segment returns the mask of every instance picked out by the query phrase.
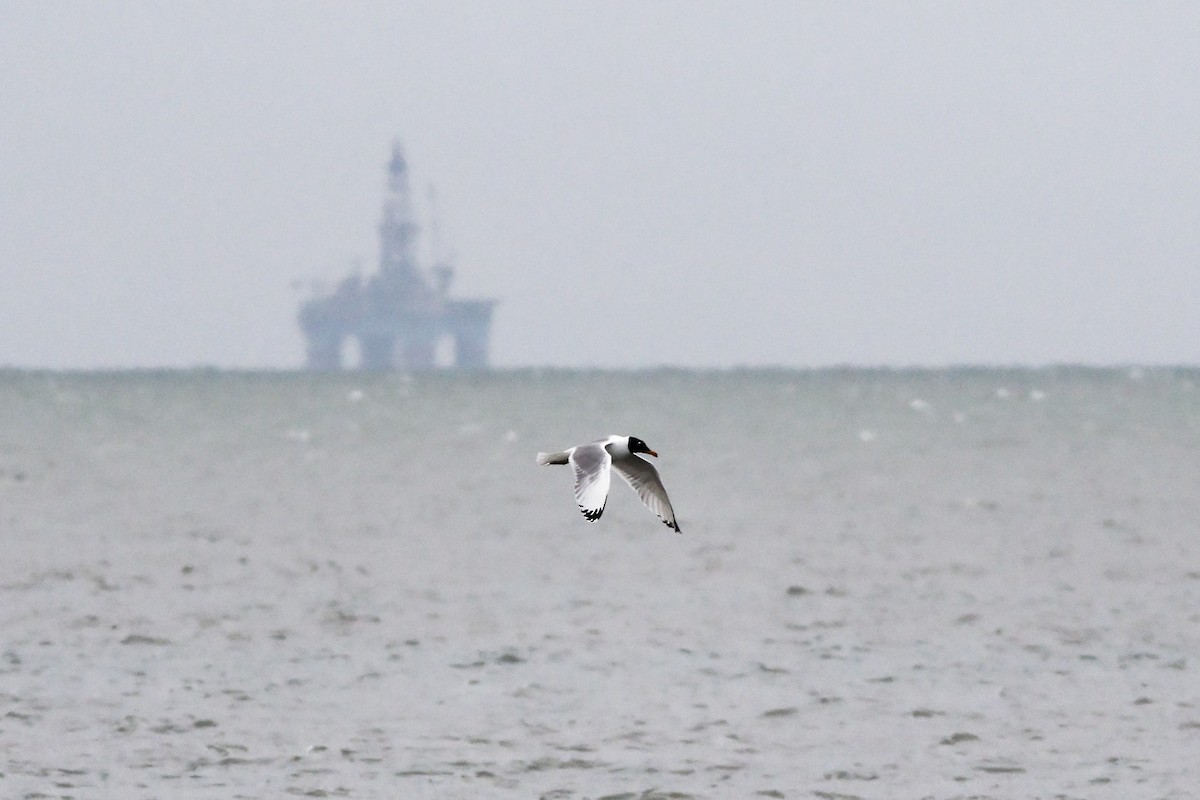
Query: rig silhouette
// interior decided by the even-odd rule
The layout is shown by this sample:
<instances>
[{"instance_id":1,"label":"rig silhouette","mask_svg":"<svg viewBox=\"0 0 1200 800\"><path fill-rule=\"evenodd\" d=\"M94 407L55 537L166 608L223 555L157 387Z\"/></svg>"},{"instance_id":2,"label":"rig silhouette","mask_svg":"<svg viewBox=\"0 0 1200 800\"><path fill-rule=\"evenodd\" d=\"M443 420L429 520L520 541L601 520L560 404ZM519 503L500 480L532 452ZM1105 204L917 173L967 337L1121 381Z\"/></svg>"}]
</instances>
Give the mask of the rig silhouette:
<instances>
[{"instance_id":1,"label":"rig silhouette","mask_svg":"<svg viewBox=\"0 0 1200 800\"><path fill-rule=\"evenodd\" d=\"M450 300L448 292L454 269L443 260L424 270L417 262L416 247L420 230L413 213L407 163L399 143L394 143L388 169L387 189L380 226L379 272L365 279L357 272L343 279L331 293L311 297L302 303L297 319L307 342L306 367L315 370L342 370L344 346L349 339L357 339L360 358L357 368L368 370L406 369L423 370L437 368L438 344L449 337L453 345L453 368L478 369L487 368L492 314L496 301L490 299Z\"/></svg>"}]
</instances>

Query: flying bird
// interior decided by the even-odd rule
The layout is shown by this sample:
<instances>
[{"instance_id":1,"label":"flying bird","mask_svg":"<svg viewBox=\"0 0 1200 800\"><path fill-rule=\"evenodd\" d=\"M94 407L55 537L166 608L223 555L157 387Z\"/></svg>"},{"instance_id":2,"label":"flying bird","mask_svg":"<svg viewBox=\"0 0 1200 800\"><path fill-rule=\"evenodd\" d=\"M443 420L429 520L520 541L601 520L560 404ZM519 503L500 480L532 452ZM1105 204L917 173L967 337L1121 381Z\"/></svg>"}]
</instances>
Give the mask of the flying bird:
<instances>
[{"instance_id":1,"label":"flying bird","mask_svg":"<svg viewBox=\"0 0 1200 800\"><path fill-rule=\"evenodd\" d=\"M603 513L609 491L611 473L614 469L636 492L644 504L666 524L677 532L681 531L665 489L654 466L635 454L642 453L657 457L657 453L649 448L643 440L633 436L611 435L606 438L573 447L561 452L537 454L537 463L541 465L572 465L575 475L575 495L579 508L588 521L595 522Z\"/></svg>"}]
</instances>

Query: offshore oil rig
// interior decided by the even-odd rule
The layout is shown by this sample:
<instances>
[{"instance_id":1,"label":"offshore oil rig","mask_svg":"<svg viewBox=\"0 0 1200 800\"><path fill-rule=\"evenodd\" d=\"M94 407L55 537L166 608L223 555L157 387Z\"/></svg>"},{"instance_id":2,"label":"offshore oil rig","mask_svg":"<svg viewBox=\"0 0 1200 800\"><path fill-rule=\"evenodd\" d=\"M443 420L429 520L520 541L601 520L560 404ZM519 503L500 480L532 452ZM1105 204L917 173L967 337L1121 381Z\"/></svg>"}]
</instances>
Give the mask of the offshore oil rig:
<instances>
[{"instance_id":1,"label":"offshore oil rig","mask_svg":"<svg viewBox=\"0 0 1200 800\"><path fill-rule=\"evenodd\" d=\"M354 273L342 280L332 292L303 301L297 319L307 342L306 367L315 370L342 370L344 344L356 338L360 359L356 367L367 370L427 370L442 366L471 369L487 368L492 311L497 301L488 299L458 300L447 297L454 269L442 260L426 271L417 263L416 248L419 230L413 211L407 164L399 143L394 143L388 169L387 189L380 226L379 272L365 279ZM447 339L453 340L453 364L437 364L439 345Z\"/></svg>"}]
</instances>

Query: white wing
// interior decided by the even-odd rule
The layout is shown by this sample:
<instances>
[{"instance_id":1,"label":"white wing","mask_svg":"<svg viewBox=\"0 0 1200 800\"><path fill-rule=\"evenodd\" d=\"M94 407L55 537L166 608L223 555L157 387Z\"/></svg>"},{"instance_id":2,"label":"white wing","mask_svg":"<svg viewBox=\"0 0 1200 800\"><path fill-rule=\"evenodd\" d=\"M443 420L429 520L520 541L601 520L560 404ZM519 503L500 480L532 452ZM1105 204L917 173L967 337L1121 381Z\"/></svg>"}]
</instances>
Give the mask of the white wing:
<instances>
[{"instance_id":1,"label":"white wing","mask_svg":"<svg viewBox=\"0 0 1200 800\"><path fill-rule=\"evenodd\" d=\"M681 532L668 496L655 467L648 462L634 455L625 458L613 460L612 465L617 472L637 493L644 504L666 524L677 531Z\"/></svg>"},{"instance_id":2,"label":"white wing","mask_svg":"<svg viewBox=\"0 0 1200 800\"><path fill-rule=\"evenodd\" d=\"M610 485L612 459L602 441L572 448L569 461L575 472L575 494L578 506L587 520L593 522L599 519L604 510Z\"/></svg>"}]
</instances>

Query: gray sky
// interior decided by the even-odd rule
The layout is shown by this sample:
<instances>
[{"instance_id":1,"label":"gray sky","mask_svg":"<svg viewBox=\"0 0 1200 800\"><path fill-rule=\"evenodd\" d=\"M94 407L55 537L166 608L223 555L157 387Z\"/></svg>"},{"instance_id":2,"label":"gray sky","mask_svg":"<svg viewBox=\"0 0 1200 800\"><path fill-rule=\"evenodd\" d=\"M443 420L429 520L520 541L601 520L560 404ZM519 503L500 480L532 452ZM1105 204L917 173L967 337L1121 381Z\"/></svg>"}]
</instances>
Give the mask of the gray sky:
<instances>
[{"instance_id":1,"label":"gray sky","mask_svg":"<svg viewBox=\"0 0 1200 800\"><path fill-rule=\"evenodd\" d=\"M423 213L428 184L436 185L441 247L456 254L456 295L500 297L492 338L494 364L579 366L1026 363L1200 363L1200 3L1173 3L293 3L0 3L0 365L65 368L143 366L293 367L303 362L294 281L341 278L358 258L371 272L391 139L404 144Z\"/></svg>"}]
</instances>

